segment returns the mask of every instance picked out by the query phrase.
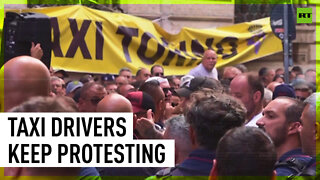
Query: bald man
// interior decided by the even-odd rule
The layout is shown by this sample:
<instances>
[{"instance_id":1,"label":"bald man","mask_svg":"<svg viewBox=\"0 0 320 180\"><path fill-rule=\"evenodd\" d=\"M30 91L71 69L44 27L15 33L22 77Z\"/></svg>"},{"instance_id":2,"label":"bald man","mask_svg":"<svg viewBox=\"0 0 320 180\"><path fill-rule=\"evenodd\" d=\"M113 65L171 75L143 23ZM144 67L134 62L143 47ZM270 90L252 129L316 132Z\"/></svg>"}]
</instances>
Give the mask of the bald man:
<instances>
[{"instance_id":1,"label":"bald man","mask_svg":"<svg viewBox=\"0 0 320 180\"><path fill-rule=\"evenodd\" d=\"M50 76L49 71L43 63L39 60L29 56L20 56L12 59L5 63L2 68L0 77L3 77L4 81L4 94L1 94L1 96L5 96L3 98L4 107L2 106L0 107L6 112L13 107L20 104L25 101L31 97L36 96L48 96L50 92Z\"/></svg>"},{"instance_id":2,"label":"bald man","mask_svg":"<svg viewBox=\"0 0 320 180\"><path fill-rule=\"evenodd\" d=\"M111 93L103 98L98 104L97 107L97 112L132 112L132 106L129 100L121 95L115 93Z\"/></svg>"}]
</instances>

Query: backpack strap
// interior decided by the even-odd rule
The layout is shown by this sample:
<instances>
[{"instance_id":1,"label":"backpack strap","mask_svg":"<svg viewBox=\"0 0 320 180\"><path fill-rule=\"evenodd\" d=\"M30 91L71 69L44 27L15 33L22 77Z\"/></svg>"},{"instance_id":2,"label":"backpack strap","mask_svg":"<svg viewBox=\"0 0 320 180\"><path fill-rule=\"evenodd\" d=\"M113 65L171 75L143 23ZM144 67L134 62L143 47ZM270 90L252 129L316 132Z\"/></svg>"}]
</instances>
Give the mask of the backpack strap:
<instances>
[{"instance_id":1,"label":"backpack strap","mask_svg":"<svg viewBox=\"0 0 320 180\"><path fill-rule=\"evenodd\" d=\"M290 169L294 171L294 173L290 175L289 175L288 179L292 179L295 176L313 176L317 173L316 172L314 169L310 168L309 164L310 160L308 162L300 160L294 157L290 157L292 158L289 158L285 161L281 162L277 162L275 165L275 168L282 167L290 168Z\"/></svg>"}]
</instances>

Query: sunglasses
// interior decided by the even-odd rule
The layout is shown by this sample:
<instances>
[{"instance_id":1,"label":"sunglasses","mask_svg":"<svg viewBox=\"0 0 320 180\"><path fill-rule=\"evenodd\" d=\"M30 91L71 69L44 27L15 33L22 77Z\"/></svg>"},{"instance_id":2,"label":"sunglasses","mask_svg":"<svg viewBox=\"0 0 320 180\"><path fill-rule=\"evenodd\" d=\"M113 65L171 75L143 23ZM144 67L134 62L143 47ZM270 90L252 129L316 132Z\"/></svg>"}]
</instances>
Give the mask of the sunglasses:
<instances>
[{"instance_id":1,"label":"sunglasses","mask_svg":"<svg viewBox=\"0 0 320 180\"><path fill-rule=\"evenodd\" d=\"M155 76L158 76L163 77L164 73L155 73Z\"/></svg>"},{"instance_id":2,"label":"sunglasses","mask_svg":"<svg viewBox=\"0 0 320 180\"><path fill-rule=\"evenodd\" d=\"M170 87L171 88L162 88L165 95L170 91L170 92L174 92L174 88Z\"/></svg>"},{"instance_id":3,"label":"sunglasses","mask_svg":"<svg viewBox=\"0 0 320 180\"><path fill-rule=\"evenodd\" d=\"M100 97L102 98L98 97L94 96L96 97L92 97L90 100L92 104L96 105L105 97Z\"/></svg>"}]
</instances>

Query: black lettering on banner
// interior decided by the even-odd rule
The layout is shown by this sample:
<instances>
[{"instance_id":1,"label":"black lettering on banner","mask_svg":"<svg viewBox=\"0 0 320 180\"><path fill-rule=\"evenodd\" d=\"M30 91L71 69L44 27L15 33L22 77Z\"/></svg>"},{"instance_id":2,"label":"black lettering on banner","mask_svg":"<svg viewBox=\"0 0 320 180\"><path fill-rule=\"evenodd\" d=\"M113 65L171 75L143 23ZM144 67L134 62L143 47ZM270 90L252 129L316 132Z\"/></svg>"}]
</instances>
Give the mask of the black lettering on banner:
<instances>
[{"instance_id":1,"label":"black lettering on banner","mask_svg":"<svg viewBox=\"0 0 320 180\"><path fill-rule=\"evenodd\" d=\"M126 132L126 127L121 124L126 122L126 119L122 117L120 117L118 118L116 123L119 128L122 129L122 132L117 131L117 133L116 131L117 136L121 137L125 136Z\"/></svg>"},{"instance_id":2,"label":"black lettering on banner","mask_svg":"<svg viewBox=\"0 0 320 180\"><path fill-rule=\"evenodd\" d=\"M160 149L165 150L165 148L163 144L157 144L155 148L155 159L157 163L163 163L165 160L165 154L164 152L160 152L159 154L159 148L162 148ZM160 156L161 158L158 157Z\"/></svg>"},{"instance_id":3,"label":"black lettering on banner","mask_svg":"<svg viewBox=\"0 0 320 180\"><path fill-rule=\"evenodd\" d=\"M74 19L70 19L69 17L70 28L72 32L73 38L68 50L66 54L66 57L73 58L79 46L84 59L92 59L89 51L85 41L85 36L87 32L91 22L91 20L83 20L80 30L78 30L78 26L76 20Z\"/></svg>"},{"instance_id":4,"label":"black lettering on banner","mask_svg":"<svg viewBox=\"0 0 320 180\"><path fill-rule=\"evenodd\" d=\"M13 149L12 145L13 146L12 144L9 144L9 157L8 155L9 159L9 163L12 163L12 159L14 158L16 163L19 163L19 159L16 152L18 147L19 147L19 144L15 144Z\"/></svg>"},{"instance_id":5,"label":"black lettering on banner","mask_svg":"<svg viewBox=\"0 0 320 180\"><path fill-rule=\"evenodd\" d=\"M63 57L63 55L60 44L60 31L58 22L57 17L54 17L50 18L51 27L53 31L53 37L52 48L53 52L56 57Z\"/></svg>"},{"instance_id":6,"label":"black lettering on banner","mask_svg":"<svg viewBox=\"0 0 320 180\"><path fill-rule=\"evenodd\" d=\"M132 61L129 53L128 48L133 36L136 37L138 36L138 29L136 28L132 28L123 26L119 26L116 33L124 35L124 37L122 41L122 46L123 50L126 60L126 61L131 63Z\"/></svg>"},{"instance_id":7,"label":"black lettering on banner","mask_svg":"<svg viewBox=\"0 0 320 180\"><path fill-rule=\"evenodd\" d=\"M217 54L222 54L222 59L228 59L232 57L237 55L237 49L238 45L237 44L238 38L234 37L225 37L225 38L220 41L220 42L216 44L216 46L218 50L217 49ZM230 52L231 50L231 54L224 54L224 50L222 46L223 43L228 43L231 47Z\"/></svg>"},{"instance_id":8,"label":"black lettering on banner","mask_svg":"<svg viewBox=\"0 0 320 180\"><path fill-rule=\"evenodd\" d=\"M213 51L212 43L213 45L214 39L215 38L210 38L206 39L206 42L205 43L208 49L212 49Z\"/></svg>"},{"instance_id":9,"label":"black lettering on banner","mask_svg":"<svg viewBox=\"0 0 320 180\"><path fill-rule=\"evenodd\" d=\"M187 65L185 66L191 66L196 62L197 58L193 57L189 54L187 53L186 48L186 42L184 41L182 41L179 43L180 47L180 51L184 52L186 55L186 56L191 57L191 59Z\"/></svg>"},{"instance_id":10,"label":"black lettering on banner","mask_svg":"<svg viewBox=\"0 0 320 180\"><path fill-rule=\"evenodd\" d=\"M159 43L156 39L151 33L147 32L145 32L142 36L140 45L137 51L137 54L140 59L146 64L154 64L163 54L165 49L162 44ZM157 49L157 50L154 56L150 57L146 57L146 55L145 54L148 48L147 46L150 39L153 39L157 41L158 42Z\"/></svg>"},{"instance_id":11,"label":"black lettering on banner","mask_svg":"<svg viewBox=\"0 0 320 180\"><path fill-rule=\"evenodd\" d=\"M119 152L119 148L123 150L124 148L125 147L121 144L116 144L114 150L115 148L115 153L119 155L120 156L119 160L118 158L116 158L113 160L117 163L123 163L124 159L124 155L120 150Z\"/></svg>"},{"instance_id":12,"label":"black lettering on banner","mask_svg":"<svg viewBox=\"0 0 320 180\"><path fill-rule=\"evenodd\" d=\"M191 49L193 53L194 54L199 57L200 57L202 56L204 52L204 48L203 47L199 42L198 40L194 39L193 41L192 39L191 45Z\"/></svg>"},{"instance_id":13,"label":"black lettering on banner","mask_svg":"<svg viewBox=\"0 0 320 180\"><path fill-rule=\"evenodd\" d=\"M180 50L175 49L175 51L178 56L177 63L176 61L176 66L183 66L186 59L183 55L182 55Z\"/></svg>"},{"instance_id":14,"label":"black lettering on banner","mask_svg":"<svg viewBox=\"0 0 320 180\"><path fill-rule=\"evenodd\" d=\"M59 136L62 134L62 120L58 117L52 117L52 137ZM57 123L58 127L56 125Z\"/></svg>"},{"instance_id":15,"label":"black lettering on banner","mask_svg":"<svg viewBox=\"0 0 320 180\"><path fill-rule=\"evenodd\" d=\"M98 22L94 23L96 24L96 59L98 60L102 60L103 58L103 51L104 39L102 31L102 22Z\"/></svg>"}]
</instances>

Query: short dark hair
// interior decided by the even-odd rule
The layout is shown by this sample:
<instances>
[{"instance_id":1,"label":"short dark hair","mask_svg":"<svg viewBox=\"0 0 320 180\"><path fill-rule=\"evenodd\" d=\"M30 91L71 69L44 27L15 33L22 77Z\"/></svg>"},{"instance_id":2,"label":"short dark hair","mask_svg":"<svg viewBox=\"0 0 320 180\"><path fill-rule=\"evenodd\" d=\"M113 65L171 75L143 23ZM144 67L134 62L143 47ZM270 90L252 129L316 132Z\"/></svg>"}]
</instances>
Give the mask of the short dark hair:
<instances>
[{"instance_id":1,"label":"short dark hair","mask_svg":"<svg viewBox=\"0 0 320 180\"><path fill-rule=\"evenodd\" d=\"M86 82L82 88L81 87L80 98L83 98L87 96L87 93L89 89L93 86L97 85L99 87L96 89L101 90L105 89L104 88L104 86L102 86L102 85L95 82L88 82L87 84Z\"/></svg>"},{"instance_id":2,"label":"short dark hair","mask_svg":"<svg viewBox=\"0 0 320 180\"><path fill-rule=\"evenodd\" d=\"M250 88L248 89L250 89L252 94L253 94L258 91L261 92L261 101L263 100L264 96L264 87L258 76L253 73L245 73L245 74L247 77L248 84Z\"/></svg>"},{"instance_id":3,"label":"short dark hair","mask_svg":"<svg viewBox=\"0 0 320 180\"><path fill-rule=\"evenodd\" d=\"M76 103L70 98L68 97L63 96L51 97L46 97L36 96L38 97L33 97L18 106L15 107L10 110L10 112L76 112L78 111Z\"/></svg>"},{"instance_id":4,"label":"short dark hair","mask_svg":"<svg viewBox=\"0 0 320 180\"><path fill-rule=\"evenodd\" d=\"M164 71L163 67L160 65L153 65L151 68L150 73L153 74L153 71L155 67L159 67Z\"/></svg>"},{"instance_id":5,"label":"short dark hair","mask_svg":"<svg viewBox=\"0 0 320 180\"><path fill-rule=\"evenodd\" d=\"M220 140L216 151L217 171L217 176L273 176L273 170L277 157L275 147L271 139L266 133L259 129L255 127L248 127L244 126L242 127L235 128L227 132Z\"/></svg>"},{"instance_id":6,"label":"short dark hair","mask_svg":"<svg viewBox=\"0 0 320 180\"><path fill-rule=\"evenodd\" d=\"M146 93L153 97L153 99L156 104L161 100L163 99L161 98L165 98L160 96L159 95L157 89L161 88L160 87L160 83L156 80L153 80L145 82L140 86L139 91L147 92Z\"/></svg>"},{"instance_id":7,"label":"short dark hair","mask_svg":"<svg viewBox=\"0 0 320 180\"><path fill-rule=\"evenodd\" d=\"M286 109L285 114L286 119L286 123L299 122L301 122L301 120L300 118L304 108L304 104L300 100L289 97L283 96L281 96L275 99L286 99L290 101L291 101L291 105Z\"/></svg>"},{"instance_id":8,"label":"short dark hair","mask_svg":"<svg viewBox=\"0 0 320 180\"><path fill-rule=\"evenodd\" d=\"M140 75L142 68L138 69L138 71L136 73L136 77Z\"/></svg>"},{"instance_id":9,"label":"short dark hair","mask_svg":"<svg viewBox=\"0 0 320 180\"><path fill-rule=\"evenodd\" d=\"M224 134L228 130L235 127L241 126L245 122L246 112L244 106L235 99L227 94L223 94L217 93L216 95L206 96L199 99L195 99L190 106L186 111L186 118L195 132L196 139L199 145L209 150L215 150L220 139Z\"/></svg>"}]
</instances>

